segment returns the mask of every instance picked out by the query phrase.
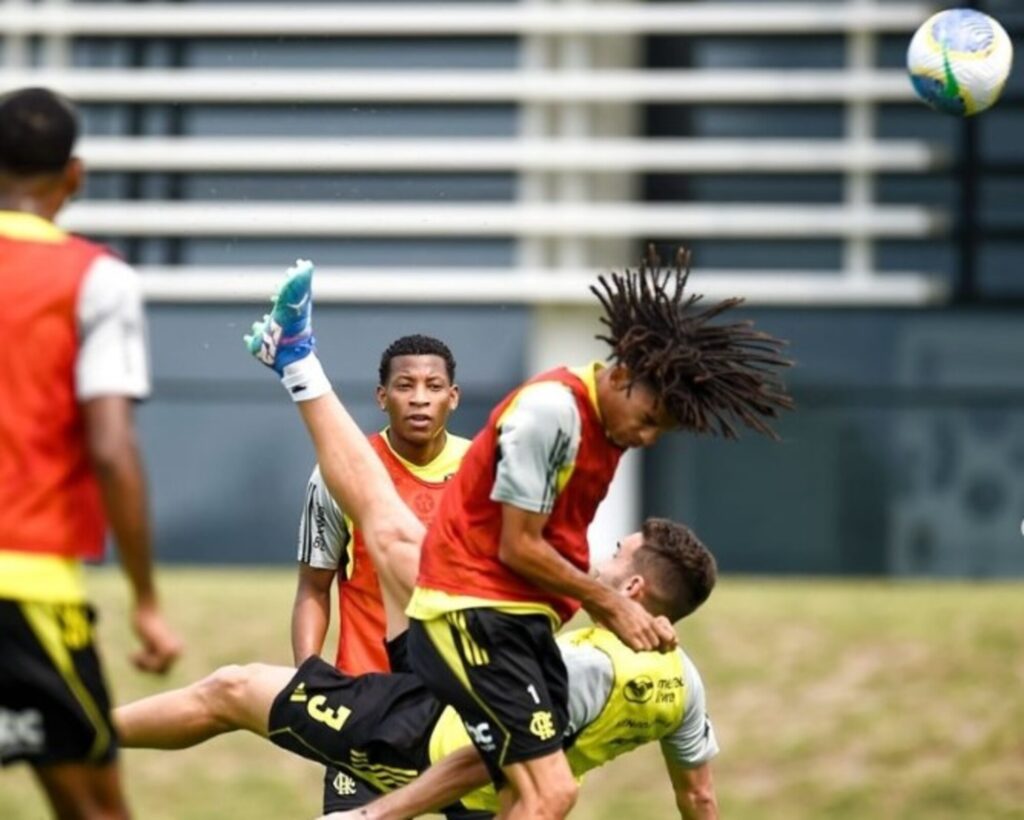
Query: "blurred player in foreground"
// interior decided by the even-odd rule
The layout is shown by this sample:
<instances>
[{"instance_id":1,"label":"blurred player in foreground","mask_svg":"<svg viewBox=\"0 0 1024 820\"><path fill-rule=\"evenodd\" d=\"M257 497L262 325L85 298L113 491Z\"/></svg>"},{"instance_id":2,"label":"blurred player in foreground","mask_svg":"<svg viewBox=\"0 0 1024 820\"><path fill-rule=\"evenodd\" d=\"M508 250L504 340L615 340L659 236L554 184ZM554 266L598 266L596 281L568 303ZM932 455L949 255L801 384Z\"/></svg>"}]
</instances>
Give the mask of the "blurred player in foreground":
<instances>
[{"instance_id":1,"label":"blurred player in foreground","mask_svg":"<svg viewBox=\"0 0 1024 820\"><path fill-rule=\"evenodd\" d=\"M84 171L72 153L78 121L70 105L45 88L19 90L0 99L0 292L5 332L19 343L0 349L0 386L5 400L0 420L0 763L23 760L31 764L57 816L64 818L125 818L129 814L119 780L116 742L109 718L109 699L93 640L94 613L85 598L80 561L102 557L107 522L112 528L134 596L132 623L143 647L132 659L142 671L164 673L181 651L181 643L162 618L152 577L150 535L144 474L133 422L133 402L149 394L149 381L140 287L134 271L101 247L63 233L51 221L81 186Z\"/></svg>"},{"instance_id":2,"label":"blurred player in foreground","mask_svg":"<svg viewBox=\"0 0 1024 820\"><path fill-rule=\"evenodd\" d=\"M118 708L115 719L125 746L185 748L232 729L246 729L300 755L338 766L381 792L398 791L363 808L331 817L408 817L444 806L472 791L463 801L467 807L492 811L498 807L493 790L474 791L488 782L489 775L457 713L439 702L416 676L408 674L345 676L315 656L296 669L259 665L223 668L199 683ZM647 742L660 739L683 818L715 818L717 814L709 762L718 750L705 710L703 687L696 669L682 651L634 653L606 629L581 629L562 637L559 649L569 668L569 719L565 738L573 771L577 776ZM402 606L412 590L409 556L423 536L423 527L403 504L376 456L335 395L329 392L298 405L316 446L321 471L330 490L366 534L366 543L380 573L391 639L388 648L396 668L402 666ZM695 610L710 594L716 575L713 558L688 529L672 522L654 519L622 541L617 554L599 569L600 581L662 617L675 620ZM274 311L282 326L288 326L290 304L308 308L309 270L304 268L283 290ZM295 353L286 335L263 359L280 370ZM298 341L299 353L312 350L312 339Z\"/></svg>"},{"instance_id":3,"label":"blurred player in foreground","mask_svg":"<svg viewBox=\"0 0 1024 820\"><path fill-rule=\"evenodd\" d=\"M330 622L332 587L337 587L339 641L335 657L335 668L350 675L391 671L385 647L385 617L379 582L362 533L330 494L317 466L309 479L300 521L298 550L299 574L291 625L293 657L296 665L321 653ZM425 525L433 515L446 482L454 474L470 442L446 431L447 420L458 404L459 390L455 382L456 361L447 345L435 338L417 334L399 337L381 355L376 401L388 418L387 428L368 437L403 501ZM324 777L324 813L362 806L375 795L365 783L330 765Z\"/></svg>"}]
</instances>

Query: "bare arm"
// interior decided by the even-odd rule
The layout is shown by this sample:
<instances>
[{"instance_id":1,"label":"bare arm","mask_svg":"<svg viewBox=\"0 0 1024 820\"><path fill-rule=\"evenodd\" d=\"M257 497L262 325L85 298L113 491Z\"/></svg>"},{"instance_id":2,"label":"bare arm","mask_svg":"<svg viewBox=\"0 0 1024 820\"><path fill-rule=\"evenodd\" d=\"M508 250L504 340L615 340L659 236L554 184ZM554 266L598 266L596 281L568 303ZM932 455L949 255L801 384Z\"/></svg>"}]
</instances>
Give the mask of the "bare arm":
<instances>
[{"instance_id":1,"label":"bare arm","mask_svg":"<svg viewBox=\"0 0 1024 820\"><path fill-rule=\"evenodd\" d=\"M334 570L321 569L300 563L296 594L292 612L291 635L294 662L297 666L310 657L320 655L327 634L331 615L331 599L333 583L336 574Z\"/></svg>"},{"instance_id":2,"label":"bare arm","mask_svg":"<svg viewBox=\"0 0 1024 820\"><path fill-rule=\"evenodd\" d=\"M666 765L674 790L677 804L682 820L717 820L719 814L710 763L705 763L694 768L687 768L667 760Z\"/></svg>"},{"instance_id":3,"label":"bare arm","mask_svg":"<svg viewBox=\"0 0 1024 820\"><path fill-rule=\"evenodd\" d=\"M132 657L136 666L145 671L162 673L168 671L183 647L180 640L168 627L160 611L152 571L152 556L146 485L135 429L132 399L120 396L103 396L86 401L82 404L88 449L98 480L107 516L118 546L120 560L134 595L133 626L144 647Z\"/></svg>"},{"instance_id":4,"label":"bare arm","mask_svg":"<svg viewBox=\"0 0 1024 820\"><path fill-rule=\"evenodd\" d=\"M465 795L487 784L490 779L487 769L473 746L467 746L442 759L409 784L378 799L359 809L326 815L322 820L402 820L438 810L453 803Z\"/></svg>"},{"instance_id":5,"label":"bare arm","mask_svg":"<svg viewBox=\"0 0 1024 820\"><path fill-rule=\"evenodd\" d=\"M579 600L592 616L613 631L633 650L673 649L676 645L676 634L667 619L653 617L640 605L576 568L557 552L543 537L543 529L548 517L544 514L527 512L509 504L502 504L502 532L499 553L500 560L512 570L546 591L569 596Z\"/></svg>"}]
</instances>

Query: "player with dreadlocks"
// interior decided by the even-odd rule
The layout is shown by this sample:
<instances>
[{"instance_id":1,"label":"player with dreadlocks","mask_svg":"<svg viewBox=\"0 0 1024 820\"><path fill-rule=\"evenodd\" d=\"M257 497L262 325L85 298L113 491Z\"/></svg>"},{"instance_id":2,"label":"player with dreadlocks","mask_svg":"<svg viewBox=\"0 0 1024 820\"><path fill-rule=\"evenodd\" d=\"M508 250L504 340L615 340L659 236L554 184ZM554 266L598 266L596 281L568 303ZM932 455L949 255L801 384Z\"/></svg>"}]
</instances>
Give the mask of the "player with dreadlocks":
<instances>
[{"instance_id":1,"label":"player with dreadlocks","mask_svg":"<svg viewBox=\"0 0 1024 820\"><path fill-rule=\"evenodd\" d=\"M664 431L675 430L735 436L735 421L774 437L767 421L792 404L776 371L790 363L779 354L783 343L745 323L715 324L711 321L740 301L732 299L693 314L696 298L686 296L689 257L682 253L671 271L646 261L638 271L602 278L595 292L604 308L611 363L552 369L515 390L497 406L467 452L459 472L450 483L422 545L418 577L409 608L408 653L411 667L440 700L454 706L501 792L502 818L564 818L576 800L577 787L562 749L567 723L567 672L554 639L554 630L581 606L635 651L674 649L676 637L670 621L591 576L586 533L626 448L651 446ZM249 346L277 369L295 401L315 399L331 390L312 348L309 302L312 265L296 268L273 314L256 328Z\"/></svg>"}]
</instances>

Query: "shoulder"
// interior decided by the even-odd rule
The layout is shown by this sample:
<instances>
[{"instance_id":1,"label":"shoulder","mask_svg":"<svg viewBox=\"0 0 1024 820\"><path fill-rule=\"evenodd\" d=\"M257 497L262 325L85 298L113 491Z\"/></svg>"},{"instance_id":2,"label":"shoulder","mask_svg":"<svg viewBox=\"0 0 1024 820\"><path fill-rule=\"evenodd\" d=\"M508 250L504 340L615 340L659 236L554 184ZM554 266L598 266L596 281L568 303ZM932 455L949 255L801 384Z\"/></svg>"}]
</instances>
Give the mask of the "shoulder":
<instances>
[{"instance_id":1,"label":"shoulder","mask_svg":"<svg viewBox=\"0 0 1024 820\"><path fill-rule=\"evenodd\" d=\"M531 419L541 423L554 423L558 426L571 425L579 422L579 411L575 396L567 385L552 380L527 384L517 394L502 417L502 421L514 416L517 420Z\"/></svg>"},{"instance_id":2,"label":"shoulder","mask_svg":"<svg viewBox=\"0 0 1024 820\"><path fill-rule=\"evenodd\" d=\"M99 282L109 288L139 290L141 286L140 277L133 267L105 250L96 246L100 252L92 262L86 274L89 280Z\"/></svg>"},{"instance_id":3,"label":"shoulder","mask_svg":"<svg viewBox=\"0 0 1024 820\"><path fill-rule=\"evenodd\" d=\"M85 272L79 294L79 310L84 315L114 305L119 305L127 302L141 302L141 280L136 271L129 265L118 258L107 253L102 253L94 259Z\"/></svg>"}]
</instances>

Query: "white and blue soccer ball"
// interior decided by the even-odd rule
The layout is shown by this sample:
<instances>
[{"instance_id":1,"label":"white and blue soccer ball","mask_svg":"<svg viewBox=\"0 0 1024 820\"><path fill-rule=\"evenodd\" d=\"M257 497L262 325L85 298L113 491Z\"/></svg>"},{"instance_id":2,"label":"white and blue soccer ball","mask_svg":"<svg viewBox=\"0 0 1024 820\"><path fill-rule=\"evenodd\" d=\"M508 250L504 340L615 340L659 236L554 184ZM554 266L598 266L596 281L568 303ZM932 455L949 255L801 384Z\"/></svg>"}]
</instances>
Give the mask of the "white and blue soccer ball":
<instances>
[{"instance_id":1,"label":"white and blue soccer ball","mask_svg":"<svg viewBox=\"0 0 1024 820\"><path fill-rule=\"evenodd\" d=\"M931 107L942 112L962 116L971 116L989 108L999 97L1010 73L1013 55L1012 43L1004 28L993 18L975 9L958 8L938 12L922 24L911 39L907 54L907 66L914 89L920 98Z\"/></svg>"}]
</instances>

